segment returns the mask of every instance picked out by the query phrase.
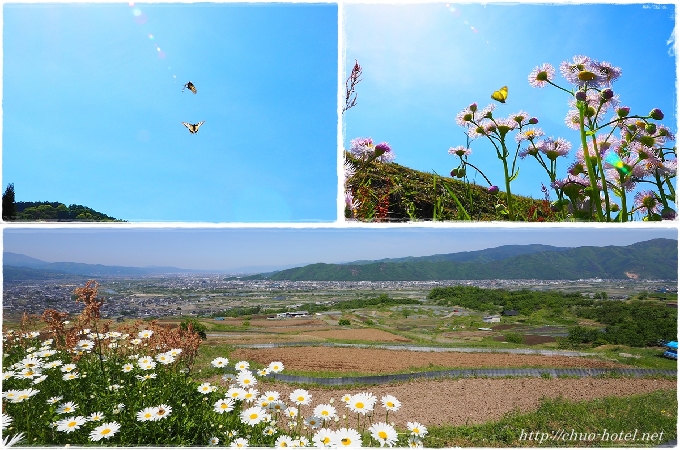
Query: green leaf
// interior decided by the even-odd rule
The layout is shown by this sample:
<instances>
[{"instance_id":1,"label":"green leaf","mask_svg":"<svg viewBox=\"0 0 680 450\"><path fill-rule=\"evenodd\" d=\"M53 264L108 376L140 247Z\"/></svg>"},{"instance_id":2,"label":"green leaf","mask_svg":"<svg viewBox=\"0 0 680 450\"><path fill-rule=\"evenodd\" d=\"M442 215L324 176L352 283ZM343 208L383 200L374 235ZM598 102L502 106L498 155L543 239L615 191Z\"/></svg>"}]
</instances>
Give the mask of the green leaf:
<instances>
[{"instance_id":1,"label":"green leaf","mask_svg":"<svg viewBox=\"0 0 680 450\"><path fill-rule=\"evenodd\" d=\"M511 182L516 179L520 171L520 168L518 168L516 172L509 178L509 182Z\"/></svg>"},{"instance_id":2,"label":"green leaf","mask_svg":"<svg viewBox=\"0 0 680 450\"><path fill-rule=\"evenodd\" d=\"M444 186L447 190L449 194L454 201L457 205L459 209L460 213L461 211L465 220L471 220L470 216L469 215L451 188L445 183L444 182Z\"/></svg>"}]
</instances>

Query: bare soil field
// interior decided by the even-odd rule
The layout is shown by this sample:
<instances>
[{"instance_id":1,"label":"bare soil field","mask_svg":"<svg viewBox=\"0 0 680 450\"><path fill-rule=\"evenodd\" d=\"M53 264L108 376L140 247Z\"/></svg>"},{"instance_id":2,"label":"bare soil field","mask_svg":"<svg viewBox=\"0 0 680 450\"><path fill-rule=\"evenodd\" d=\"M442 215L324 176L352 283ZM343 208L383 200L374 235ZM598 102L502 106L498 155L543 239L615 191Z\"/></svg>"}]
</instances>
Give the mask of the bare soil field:
<instances>
[{"instance_id":1,"label":"bare soil field","mask_svg":"<svg viewBox=\"0 0 680 450\"><path fill-rule=\"evenodd\" d=\"M676 380L640 378L608 378L550 379L536 378L494 379L469 379L417 380L411 382L367 387L359 389L337 388L308 388L312 396L311 407L321 403L328 403L332 397L339 415L346 414L351 423L357 416L344 406L341 397L346 393L371 392L379 398L375 410L377 420L384 420L385 409L380 405L380 397L389 394L394 395L401 403L401 409L389 414L389 421L403 428L407 421L418 421L426 426L437 425L454 425L477 424L500 419L505 414L514 410L528 412L537 409L542 399L562 397L572 401L581 401L612 396L620 397L652 392L661 389L677 389ZM289 400L289 395L297 386L263 381L256 386L260 391L273 390L280 392L284 401Z\"/></svg>"},{"instance_id":2,"label":"bare soil field","mask_svg":"<svg viewBox=\"0 0 680 450\"><path fill-rule=\"evenodd\" d=\"M311 371L359 372L369 374L389 374L416 368L426 368L430 366L437 366L453 368L516 367L586 368L611 368L628 366L612 362L580 357L511 354L497 353L420 352L401 350L312 347L294 347L290 348L258 349L238 349L230 353L230 359L256 361L265 365L273 361L281 361L287 370Z\"/></svg>"},{"instance_id":3,"label":"bare soil field","mask_svg":"<svg viewBox=\"0 0 680 450\"><path fill-rule=\"evenodd\" d=\"M411 342L411 340L382 330L368 328L366 329L345 329L322 331L305 332L304 335L327 339L337 339L376 342Z\"/></svg>"}]
</instances>

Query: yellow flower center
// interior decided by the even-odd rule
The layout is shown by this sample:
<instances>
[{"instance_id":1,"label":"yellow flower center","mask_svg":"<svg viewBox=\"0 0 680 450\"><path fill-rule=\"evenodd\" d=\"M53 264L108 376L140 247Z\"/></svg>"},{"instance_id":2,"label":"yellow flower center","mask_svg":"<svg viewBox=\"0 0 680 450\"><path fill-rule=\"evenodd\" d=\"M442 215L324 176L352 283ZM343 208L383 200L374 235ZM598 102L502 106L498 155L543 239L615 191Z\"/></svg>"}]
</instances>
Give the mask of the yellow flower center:
<instances>
[{"instance_id":1,"label":"yellow flower center","mask_svg":"<svg viewBox=\"0 0 680 450\"><path fill-rule=\"evenodd\" d=\"M106 435L110 433L111 431L111 430L107 428L107 429L102 430L101 433L102 435Z\"/></svg>"},{"instance_id":2,"label":"yellow flower center","mask_svg":"<svg viewBox=\"0 0 680 450\"><path fill-rule=\"evenodd\" d=\"M388 437L386 432L384 431L379 431L378 436L382 439L387 439L387 437Z\"/></svg>"},{"instance_id":3,"label":"yellow flower center","mask_svg":"<svg viewBox=\"0 0 680 450\"><path fill-rule=\"evenodd\" d=\"M394 407L394 403L389 401L387 403L388 408L389 407Z\"/></svg>"},{"instance_id":4,"label":"yellow flower center","mask_svg":"<svg viewBox=\"0 0 680 450\"><path fill-rule=\"evenodd\" d=\"M361 402L357 402L355 406L360 409L364 408L364 404Z\"/></svg>"},{"instance_id":5,"label":"yellow flower center","mask_svg":"<svg viewBox=\"0 0 680 450\"><path fill-rule=\"evenodd\" d=\"M416 434L419 434L420 432L418 428L414 428L412 431Z\"/></svg>"},{"instance_id":6,"label":"yellow flower center","mask_svg":"<svg viewBox=\"0 0 680 450\"><path fill-rule=\"evenodd\" d=\"M300 402L304 401L305 398L303 396L299 396L298 395L297 400Z\"/></svg>"},{"instance_id":7,"label":"yellow flower center","mask_svg":"<svg viewBox=\"0 0 680 450\"><path fill-rule=\"evenodd\" d=\"M77 423L76 421L72 421L70 422L69 422L67 426L70 427L74 427Z\"/></svg>"},{"instance_id":8,"label":"yellow flower center","mask_svg":"<svg viewBox=\"0 0 680 450\"><path fill-rule=\"evenodd\" d=\"M250 419L253 420L257 419L258 415L255 413L254 413L250 415Z\"/></svg>"},{"instance_id":9,"label":"yellow flower center","mask_svg":"<svg viewBox=\"0 0 680 450\"><path fill-rule=\"evenodd\" d=\"M323 437L322 443L327 444L330 442L330 438L329 437L325 437L324 439Z\"/></svg>"},{"instance_id":10,"label":"yellow flower center","mask_svg":"<svg viewBox=\"0 0 680 450\"><path fill-rule=\"evenodd\" d=\"M350 445L351 444L351 440L348 438L343 438L342 440L341 438L341 443L346 446Z\"/></svg>"}]
</instances>

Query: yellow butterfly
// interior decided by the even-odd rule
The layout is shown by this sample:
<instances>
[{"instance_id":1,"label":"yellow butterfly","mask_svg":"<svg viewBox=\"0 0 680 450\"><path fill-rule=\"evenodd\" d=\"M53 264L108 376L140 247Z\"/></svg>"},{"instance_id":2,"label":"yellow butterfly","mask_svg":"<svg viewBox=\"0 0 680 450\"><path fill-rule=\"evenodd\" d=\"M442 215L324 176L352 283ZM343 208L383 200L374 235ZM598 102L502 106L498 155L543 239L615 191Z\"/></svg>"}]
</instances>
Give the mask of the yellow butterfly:
<instances>
[{"instance_id":1,"label":"yellow butterfly","mask_svg":"<svg viewBox=\"0 0 680 450\"><path fill-rule=\"evenodd\" d=\"M504 86L498 90L493 92L491 96L491 98L501 103L505 103L506 100L508 96L508 86Z\"/></svg>"}]
</instances>

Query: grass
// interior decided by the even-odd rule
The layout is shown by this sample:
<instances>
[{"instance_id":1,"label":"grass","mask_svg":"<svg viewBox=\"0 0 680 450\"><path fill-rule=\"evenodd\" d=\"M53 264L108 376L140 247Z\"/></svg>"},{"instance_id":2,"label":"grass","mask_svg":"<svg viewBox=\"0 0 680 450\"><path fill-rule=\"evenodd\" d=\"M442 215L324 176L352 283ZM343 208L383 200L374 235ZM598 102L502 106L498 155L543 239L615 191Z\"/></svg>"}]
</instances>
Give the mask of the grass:
<instances>
[{"instance_id":1,"label":"grass","mask_svg":"<svg viewBox=\"0 0 680 450\"><path fill-rule=\"evenodd\" d=\"M612 397L582 402L571 402L561 398L544 400L537 411L523 414L516 411L508 414L498 421L477 425L431 427L423 445L430 448L453 447L618 447L626 446L647 447L656 446L677 438L677 421L678 407L676 390L661 390L651 393L622 398ZM622 439L613 439L614 434L633 434L637 429L636 440L627 442ZM610 440L601 439L606 429ZM529 439L529 432L535 436L538 431L538 439Z\"/></svg>"},{"instance_id":2,"label":"grass","mask_svg":"<svg viewBox=\"0 0 680 450\"><path fill-rule=\"evenodd\" d=\"M394 163L372 163L364 171L354 176L349 183L355 198L365 205L359 208L358 220L374 220L378 219L392 221L427 220L462 220L468 217L472 220L507 220L507 216L500 214L496 211L496 203L504 201L505 195L502 191L495 195L489 194L486 187L473 184L467 185L460 180L411 169ZM543 201L525 197L513 195L515 208L522 221L555 220L552 213L545 206ZM366 217L371 215L381 199L387 204L388 212L386 217ZM465 210L465 213L449 193L450 188ZM361 186L371 186L363 191ZM353 159L350 155L346 154L349 160Z\"/></svg>"}]
</instances>

